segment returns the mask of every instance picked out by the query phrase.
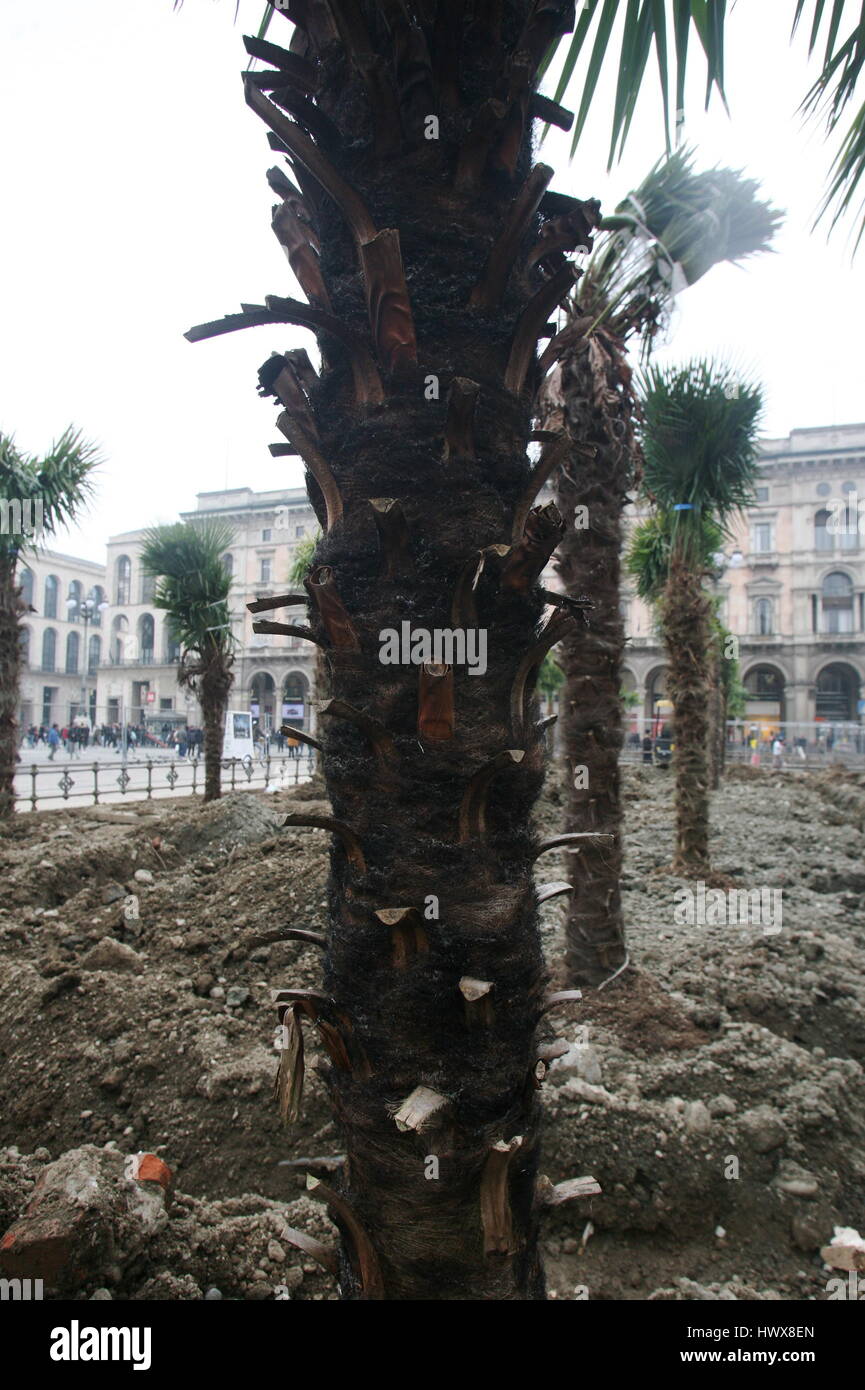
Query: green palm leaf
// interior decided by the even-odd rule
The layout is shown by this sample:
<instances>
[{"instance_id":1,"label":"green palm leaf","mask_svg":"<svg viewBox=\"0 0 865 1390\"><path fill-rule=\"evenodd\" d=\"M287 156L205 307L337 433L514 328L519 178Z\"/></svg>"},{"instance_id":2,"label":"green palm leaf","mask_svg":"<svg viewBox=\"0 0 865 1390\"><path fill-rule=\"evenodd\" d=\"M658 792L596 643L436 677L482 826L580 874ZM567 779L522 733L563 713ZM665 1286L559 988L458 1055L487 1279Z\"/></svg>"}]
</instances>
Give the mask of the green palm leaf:
<instances>
[{"instance_id":1,"label":"green palm leaf","mask_svg":"<svg viewBox=\"0 0 865 1390\"><path fill-rule=\"evenodd\" d=\"M624 336L638 330L642 335L646 352L678 289L692 285L715 265L723 261L738 264L753 255L772 249L772 241L782 221L782 214L758 197L760 185L740 172L721 167L695 174L692 151L684 148L657 162L641 184L618 205L613 215L602 221L600 234L580 288L580 304L611 319L614 331Z\"/></svg>"},{"instance_id":2,"label":"green palm leaf","mask_svg":"<svg viewBox=\"0 0 865 1390\"><path fill-rule=\"evenodd\" d=\"M693 566L704 559L705 517L712 517L725 535L731 516L752 502L758 469L757 431L762 409L762 391L757 385L741 381L728 367L708 360L695 360L680 366L651 367L643 376L640 385L643 422L642 440L644 459L643 487L661 513L670 514L674 547Z\"/></svg>"},{"instance_id":3,"label":"green palm leaf","mask_svg":"<svg viewBox=\"0 0 865 1390\"><path fill-rule=\"evenodd\" d=\"M219 521L178 523L152 528L146 532L141 557L144 570L158 579L154 601L167 615L172 634L182 647L184 654L205 665L230 654L234 647L229 600L232 581L222 558L233 542L233 529ZM181 667L181 675L194 676L198 673L194 665Z\"/></svg>"},{"instance_id":4,"label":"green palm leaf","mask_svg":"<svg viewBox=\"0 0 865 1390\"><path fill-rule=\"evenodd\" d=\"M47 454L41 459L22 454L17 447L13 436L0 432L0 498L8 502L29 500L42 505L41 533L51 536L74 519L92 495L93 474L101 459L97 446L83 439L81 431L69 426L51 447ZM35 542L21 535L0 534L0 554L14 560L24 550L32 548Z\"/></svg>"},{"instance_id":5,"label":"green palm leaf","mask_svg":"<svg viewBox=\"0 0 865 1390\"><path fill-rule=\"evenodd\" d=\"M655 51L664 111L663 124L668 151L671 147L671 111L670 107L671 51L675 54L676 112L683 106L689 41L692 27L696 32L705 57L707 70L706 101L707 107L714 87L724 103L724 40L727 0L673 0L672 7L661 0L585 0L573 33L565 49L563 40L549 52L547 64L556 52L563 52L563 63L554 98L559 101L572 84L579 59L587 52L594 19L598 20L582 83L582 92L571 145L572 156L581 138L604 64L612 60L613 37L620 11L624 11L617 67L618 77L611 129L608 168L623 151L653 46ZM672 46L669 41L668 26L672 26Z\"/></svg>"}]
</instances>

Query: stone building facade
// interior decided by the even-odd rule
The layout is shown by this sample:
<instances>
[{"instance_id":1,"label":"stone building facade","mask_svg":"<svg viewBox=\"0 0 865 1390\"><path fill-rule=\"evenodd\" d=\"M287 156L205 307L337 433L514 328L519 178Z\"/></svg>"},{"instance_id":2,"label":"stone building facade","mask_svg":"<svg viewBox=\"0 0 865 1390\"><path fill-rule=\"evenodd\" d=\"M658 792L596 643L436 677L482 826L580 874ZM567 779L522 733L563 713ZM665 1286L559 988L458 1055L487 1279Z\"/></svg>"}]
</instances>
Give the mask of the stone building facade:
<instances>
[{"instance_id":1,"label":"stone building facade","mask_svg":"<svg viewBox=\"0 0 865 1390\"><path fill-rule=\"evenodd\" d=\"M22 620L23 664L18 715L21 730L42 724L63 727L84 711L92 718L97 699L97 674L106 646L105 607L107 599L105 566L48 549L38 549L27 553L18 568L18 577L28 609Z\"/></svg>"},{"instance_id":2,"label":"stone building facade","mask_svg":"<svg viewBox=\"0 0 865 1390\"><path fill-rule=\"evenodd\" d=\"M787 438L763 440L761 466L755 503L737 523L725 551L727 566L718 582L722 619L738 639L740 668L747 693L746 718L771 728L790 723L862 723L865 676L865 424L793 430ZM649 608L636 597L626 578L622 601L628 639L624 687L638 694L632 714L650 718L664 692L665 658Z\"/></svg>"},{"instance_id":3,"label":"stone building facade","mask_svg":"<svg viewBox=\"0 0 865 1390\"><path fill-rule=\"evenodd\" d=\"M288 575L299 544L316 533L317 523L304 489L256 493L250 487L198 494L196 511L181 514L184 521L205 518L222 520L234 534L223 560L233 579L231 594L232 625L236 640L235 681L230 701L235 709L252 709L266 728L278 727L283 717L300 727L311 728L314 649L300 638L254 634L246 603L290 590ZM156 733L164 726L201 724L201 712L194 697L176 684L179 651L161 610L153 604L154 581L143 573L140 559L145 530L135 530L111 537L108 543L106 572L109 606L104 625L107 641L104 661L99 672L98 707L105 722L144 723ZM306 615L299 608L290 615L295 622Z\"/></svg>"}]
</instances>

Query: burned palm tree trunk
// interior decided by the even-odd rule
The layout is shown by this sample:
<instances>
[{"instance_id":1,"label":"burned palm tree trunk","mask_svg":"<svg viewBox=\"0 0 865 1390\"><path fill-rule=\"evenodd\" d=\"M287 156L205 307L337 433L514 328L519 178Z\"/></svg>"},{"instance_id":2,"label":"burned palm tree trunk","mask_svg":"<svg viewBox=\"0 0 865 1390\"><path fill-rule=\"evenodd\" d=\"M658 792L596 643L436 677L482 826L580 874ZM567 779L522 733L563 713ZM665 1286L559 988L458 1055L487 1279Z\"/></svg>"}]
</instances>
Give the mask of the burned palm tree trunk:
<instances>
[{"instance_id":1,"label":"burned palm tree trunk","mask_svg":"<svg viewBox=\"0 0 865 1390\"><path fill-rule=\"evenodd\" d=\"M294 214L280 223L313 304L274 298L191 333L193 339L252 324L299 322L318 332L321 374L291 353L269 359L261 373L262 390L281 403L280 429L306 464L310 494L324 530L308 581L310 636L325 652L332 701L320 728L323 770L333 809L329 920L321 995L287 990L279 1003L289 1035L281 1088L293 1113L298 1103L304 1021L314 1024L329 1056L327 1080L347 1155L335 1189L315 1188L341 1230L341 1286L344 1298L523 1300L544 1295L537 1245L538 1068L536 1027L545 1007L529 815L543 776L543 749L531 709L533 676L561 625L543 621L538 576L562 531L554 518L521 511L532 470L526 452L538 372L535 340L575 277L569 266L533 261L544 180L530 169L530 98L537 65L551 40L573 21L573 5L542 0L482 8L297 0L292 55L266 54L289 74L300 56L320 122L294 97L281 103L250 81L246 94L294 175L270 180ZM424 644L438 631L448 637L446 652Z\"/></svg>"},{"instance_id":2,"label":"burned palm tree trunk","mask_svg":"<svg viewBox=\"0 0 865 1390\"><path fill-rule=\"evenodd\" d=\"M667 688L675 710L674 769L676 780L676 842L672 870L687 876L698 876L709 872L709 765L707 747L709 728L709 687L708 656L711 640L711 600L705 592L701 573L674 551L661 606L663 639L668 656Z\"/></svg>"},{"instance_id":3,"label":"burned palm tree trunk","mask_svg":"<svg viewBox=\"0 0 865 1390\"><path fill-rule=\"evenodd\" d=\"M542 424L565 432L564 458L551 476L557 504L567 527L558 549L556 566L565 594L573 600L589 599L583 624L563 642L558 658L566 677L560 700L563 754L567 765L567 829L579 832L598 832L608 838L586 839L572 855L570 873L573 889L566 922L568 975L573 983L599 984L626 961L620 882L623 854L619 757L623 739L621 685L625 638L620 609L620 565L623 509L636 472L635 410L623 343L605 329L585 336L590 319L576 312L560 337L561 359L542 392Z\"/></svg>"}]
</instances>

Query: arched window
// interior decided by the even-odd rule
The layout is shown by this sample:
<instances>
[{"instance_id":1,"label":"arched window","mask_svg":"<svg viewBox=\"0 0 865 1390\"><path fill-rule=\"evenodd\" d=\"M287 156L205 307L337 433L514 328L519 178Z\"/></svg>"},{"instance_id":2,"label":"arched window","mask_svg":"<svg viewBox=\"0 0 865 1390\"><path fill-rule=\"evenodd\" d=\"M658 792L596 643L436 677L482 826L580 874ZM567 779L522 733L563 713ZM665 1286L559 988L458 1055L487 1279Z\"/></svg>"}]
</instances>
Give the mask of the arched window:
<instances>
[{"instance_id":1,"label":"arched window","mask_svg":"<svg viewBox=\"0 0 865 1390\"><path fill-rule=\"evenodd\" d=\"M816 513L814 521L814 548L819 551L832 551L834 547L834 531L829 528L830 512L824 508Z\"/></svg>"},{"instance_id":2,"label":"arched window","mask_svg":"<svg viewBox=\"0 0 865 1390\"><path fill-rule=\"evenodd\" d=\"M139 619L138 628L139 660L145 664L153 663L154 647L154 618L149 614L145 614Z\"/></svg>"},{"instance_id":3,"label":"arched window","mask_svg":"<svg viewBox=\"0 0 865 1390\"><path fill-rule=\"evenodd\" d=\"M853 583L847 574L837 571L827 575L823 581L821 594L822 608L822 618L821 631L825 633L848 633L853 631Z\"/></svg>"},{"instance_id":4,"label":"arched window","mask_svg":"<svg viewBox=\"0 0 865 1390\"><path fill-rule=\"evenodd\" d=\"M847 507L839 519L840 523L838 530L840 546L842 550L849 551L858 549L859 542L857 509Z\"/></svg>"},{"instance_id":5,"label":"arched window","mask_svg":"<svg viewBox=\"0 0 865 1390\"><path fill-rule=\"evenodd\" d=\"M66 651L65 670L66 674L77 674L79 670L80 642L80 638L78 632L69 632L67 636L66 647Z\"/></svg>"},{"instance_id":6,"label":"arched window","mask_svg":"<svg viewBox=\"0 0 865 1390\"><path fill-rule=\"evenodd\" d=\"M87 670L89 675L95 674L101 659L101 637L98 635L92 635L89 640L88 649L88 663Z\"/></svg>"},{"instance_id":7,"label":"arched window","mask_svg":"<svg viewBox=\"0 0 865 1390\"><path fill-rule=\"evenodd\" d=\"M223 566L227 575L233 577L234 573L234 556L230 553L225 553L222 557Z\"/></svg>"},{"instance_id":8,"label":"arched window","mask_svg":"<svg viewBox=\"0 0 865 1390\"><path fill-rule=\"evenodd\" d=\"M33 607L34 581L33 571L28 566L23 565L19 571L18 580L23 601L29 607Z\"/></svg>"},{"instance_id":9,"label":"arched window","mask_svg":"<svg viewBox=\"0 0 865 1390\"><path fill-rule=\"evenodd\" d=\"M72 622L79 622L82 616L81 607L83 596L83 587L80 581L74 580L70 582L69 586L65 616Z\"/></svg>"},{"instance_id":10,"label":"arched window","mask_svg":"<svg viewBox=\"0 0 865 1390\"><path fill-rule=\"evenodd\" d=\"M21 661L22 665L28 665L30 657L31 632L29 627L23 626L19 629L19 642Z\"/></svg>"},{"instance_id":11,"label":"arched window","mask_svg":"<svg viewBox=\"0 0 865 1390\"><path fill-rule=\"evenodd\" d=\"M141 595L140 602L144 604L152 603L155 597L156 583L156 577L146 573L142 573L141 580Z\"/></svg>"},{"instance_id":12,"label":"arched window","mask_svg":"<svg viewBox=\"0 0 865 1390\"><path fill-rule=\"evenodd\" d=\"M91 625L95 627L101 626L103 613L100 610L100 606L106 602L106 596L105 591L101 586L97 585L92 588L93 610L91 617Z\"/></svg>"},{"instance_id":13,"label":"arched window","mask_svg":"<svg viewBox=\"0 0 865 1390\"><path fill-rule=\"evenodd\" d=\"M127 616L121 614L116 616L113 621L112 628L111 661L115 664L121 664L128 654L126 650L129 639Z\"/></svg>"},{"instance_id":14,"label":"arched window","mask_svg":"<svg viewBox=\"0 0 865 1390\"><path fill-rule=\"evenodd\" d=\"M57 618L57 607L59 587L59 579L54 575L48 575L45 581L44 606L44 615L48 618Z\"/></svg>"},{"instance_id":15,"label":"arched window","mask_svg":"<svg viewBox=\"0 0 865 1390\"><path fill-rule=\"evenodd\" d=\"M119 556L115 565L115 604L120 605L129 604L131 593L131 560L127 555Z\"/></svg>"},{"instance_id":16,"label":"arched window","mask_svg":"<svg viewBox=\"0 0 865 1390\"><path fill-rule=\"evenodd\" d=\"M769 635L773 633L773 605L771 599L765 598L758 598L755 604L755 627L758 635Z\"/></svg>"},{"instance_id":17,"label":"arched window","mask_svg":"<svg viewBox=\"0 0 865 1390\"><path fill-rule=\"evenodd\" d=\"M42 670L45 672L54 672L56 660L56 630L49 628L43 633L42 646Z\"/></svg>"},{"instance_id":18,"label":"arched window","mask_svg":"<svg viewBox=\"0 0 865 1390\"><path fill-rule=\"evenodd\" d=\"M182 651L181 644L171 628L170 621L167 621L164 629L165 639L165 659L167 663L172 664L179 663Z\"/></svg>"},{"instance_id":19,"label":"arched window","mask_svg":"<svg viewBox=\"0 0 865 1390\"><path fill-rule=\"evenodd\" d=\"M860 690L860 680L855 670L843 663L833 663L823 669L818 676L816 683L816 714L818 719L825 720L851 721L855 720Z\"/></svg>"}]
</instances>

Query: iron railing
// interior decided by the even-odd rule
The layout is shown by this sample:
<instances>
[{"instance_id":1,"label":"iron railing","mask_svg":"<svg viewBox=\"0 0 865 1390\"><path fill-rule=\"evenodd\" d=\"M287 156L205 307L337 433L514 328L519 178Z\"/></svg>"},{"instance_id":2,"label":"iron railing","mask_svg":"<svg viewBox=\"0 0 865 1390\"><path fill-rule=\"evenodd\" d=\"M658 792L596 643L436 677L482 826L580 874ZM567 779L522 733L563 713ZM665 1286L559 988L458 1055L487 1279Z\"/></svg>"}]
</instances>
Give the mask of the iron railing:
<instances>
[{"instance_id":1,"label":"iron railing","mask_svg":"<svg viewBox=\"0 0 865 1390\"><path fill-rule=\"evenodd\" d=\"M53 762L31 764L17 773L15 781L17 810L51 809L77 800L92 804L193 795L204 790L204 759L187 757L170 760L132 759L122 762L88 762L76 759L59 769ZM311 749L306 756L266 755L262 758L222 759L222 788L224 792L272 785L276 788L295 786L309 779L316 760Z\"/></svg>"}]
</instances>

